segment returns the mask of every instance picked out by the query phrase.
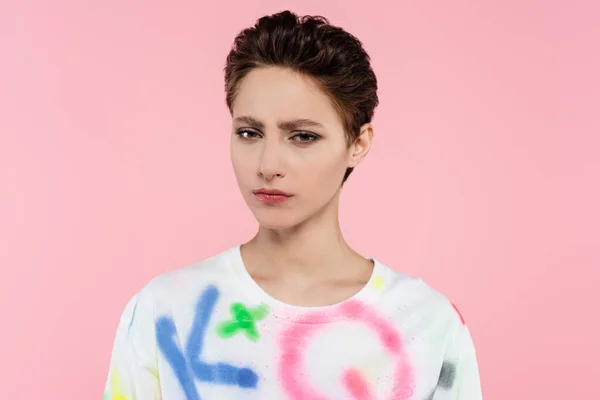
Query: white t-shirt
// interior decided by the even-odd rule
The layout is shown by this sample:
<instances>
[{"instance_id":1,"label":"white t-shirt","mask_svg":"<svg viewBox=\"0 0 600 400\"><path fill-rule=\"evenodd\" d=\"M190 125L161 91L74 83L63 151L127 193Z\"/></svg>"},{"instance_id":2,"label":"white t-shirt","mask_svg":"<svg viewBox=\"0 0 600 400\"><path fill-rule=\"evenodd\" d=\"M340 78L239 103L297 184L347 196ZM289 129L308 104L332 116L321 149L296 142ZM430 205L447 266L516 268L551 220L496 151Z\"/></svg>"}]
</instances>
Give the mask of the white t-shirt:
<instances>
[{"instance_id":1,"label":"white t-shirt","mask_svg":"<svg viewBox=\"0 0 600 400\"><path fill-rule=\"evenodd\" d=\"M129 301L122 314L116 334L104 399L135 400L225 400L229 399L352 400L448 399L479 400L482 396L475 351L469 331L457 309L447 298L424 283L422 279L405 276L374 259L374 270L367 285L350 299L331 306L319 307L290 306L275 299L262 290L245 269L240 253L240 246L236 246L202 262L160 275L149 283Z\"/></svg>"}]
</instances>

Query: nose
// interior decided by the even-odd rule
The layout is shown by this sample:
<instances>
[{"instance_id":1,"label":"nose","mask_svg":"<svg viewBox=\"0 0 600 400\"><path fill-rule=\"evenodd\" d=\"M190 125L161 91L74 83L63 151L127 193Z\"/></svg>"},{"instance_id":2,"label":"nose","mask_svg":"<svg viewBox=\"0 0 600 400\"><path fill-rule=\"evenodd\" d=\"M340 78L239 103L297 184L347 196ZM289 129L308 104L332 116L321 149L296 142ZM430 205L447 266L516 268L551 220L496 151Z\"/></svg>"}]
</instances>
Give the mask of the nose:
<instances>
[{"instance_id":1,"label":"nose","mask_svg":"<svg viewBox=\"0 0 600 400\"><path fill-rule=\"evenodd\" d=\"M285 171L282 159L281 150L279 144L275 141L270 142L265 139L265 143L261 157L258 171L258 175L264 179L270 181L276 178L281 178L285 176Z\"/></svg>"}]
</instances>

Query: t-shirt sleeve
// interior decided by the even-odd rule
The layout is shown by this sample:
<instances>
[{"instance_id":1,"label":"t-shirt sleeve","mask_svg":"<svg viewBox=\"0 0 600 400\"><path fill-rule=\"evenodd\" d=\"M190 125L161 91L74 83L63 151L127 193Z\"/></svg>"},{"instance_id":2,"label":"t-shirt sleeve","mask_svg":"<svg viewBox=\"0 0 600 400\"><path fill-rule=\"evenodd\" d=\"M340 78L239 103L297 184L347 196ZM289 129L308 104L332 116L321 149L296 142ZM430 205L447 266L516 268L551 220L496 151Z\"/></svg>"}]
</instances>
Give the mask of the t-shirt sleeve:
<instances>
[{"instance_id":1,"label":"t-shirt sleeve","mask_svg":"<svg viewBox=\"0 0 600 400\"><path fill-rule=\"evenodd\" d=\"M430 397L431 400L482 400L482 392L476 350L468 327L460 317L461 321L458 321L449 340L439 378L438 384L434 392Z\"/></svg>"},{"instance_id":2,"label":"t-shirt sleeve","mask_svg":"<svg viewBox=\"0 0 600 400\"><path fill-rule=\"evenodd\" d=\"M120 317L113 346L103 400L160 400L161 396L157 366L154 315L153 306L148 295L139 292L127 303Z\"/></svg>"},{"instance_id":3,"label":"t-shirt sleeve","mask_svg":"<svg viewBox=\"0 0 600 400\"><path fill-rule=\"evenodd\" d=\"M482 400L482 395L478 365L475 348L467 325L460 325L457 341L458 351L458 358L456 372L456 394L454 398L457 400Z\"/></svg>"}]
</instances>

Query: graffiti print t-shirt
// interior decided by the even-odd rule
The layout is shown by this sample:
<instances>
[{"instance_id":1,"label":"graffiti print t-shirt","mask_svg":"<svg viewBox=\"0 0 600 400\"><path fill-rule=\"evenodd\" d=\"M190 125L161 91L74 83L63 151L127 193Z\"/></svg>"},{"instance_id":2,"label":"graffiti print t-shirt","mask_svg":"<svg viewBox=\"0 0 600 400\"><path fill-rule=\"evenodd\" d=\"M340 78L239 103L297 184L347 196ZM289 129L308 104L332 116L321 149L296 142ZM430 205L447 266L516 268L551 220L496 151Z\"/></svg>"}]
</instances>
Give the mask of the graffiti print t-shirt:
<instances>
[{"instance_id":1,"label":"graffiti print t-shirt","mask_svg":"<svg viewBox=\"0 0 600 400\"><path fill-rule=\"evenodd\" d=\"M422 279L405 276L373 258L374 270L366 286L350 299L331 306L319 307L295 307L278 301L262 290L245 269L240 252L240 246L236 246L202 262L157 276L132 298L123 311L116 334L104 399L135 400L216 400L239 399L342 400L408 399L439 400L478 400L482 398L475 351L469 331L458 311L447 298L424 283Z\"/></svg>"}]
</instances>

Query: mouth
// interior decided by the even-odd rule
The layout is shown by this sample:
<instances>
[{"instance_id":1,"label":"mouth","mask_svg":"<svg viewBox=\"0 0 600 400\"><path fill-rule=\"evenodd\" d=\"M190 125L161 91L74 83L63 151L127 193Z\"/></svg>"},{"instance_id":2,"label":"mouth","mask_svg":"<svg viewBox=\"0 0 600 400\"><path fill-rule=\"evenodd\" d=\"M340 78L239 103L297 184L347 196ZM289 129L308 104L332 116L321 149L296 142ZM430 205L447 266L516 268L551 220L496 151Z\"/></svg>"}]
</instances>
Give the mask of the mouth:
<instances>
[{"instance_id":1,"label":"mouth","mask_svg":"<svg viewBox=\"0 0 600 400\"><path fill-rule=\"evenodd\" d=\"M268 204L279 204L284 202L294 196L290 194L282 191L274 189L260 188L262 189L257 189L252 192L257 199L262 202Z\"/></svg>"}]
</instances>

